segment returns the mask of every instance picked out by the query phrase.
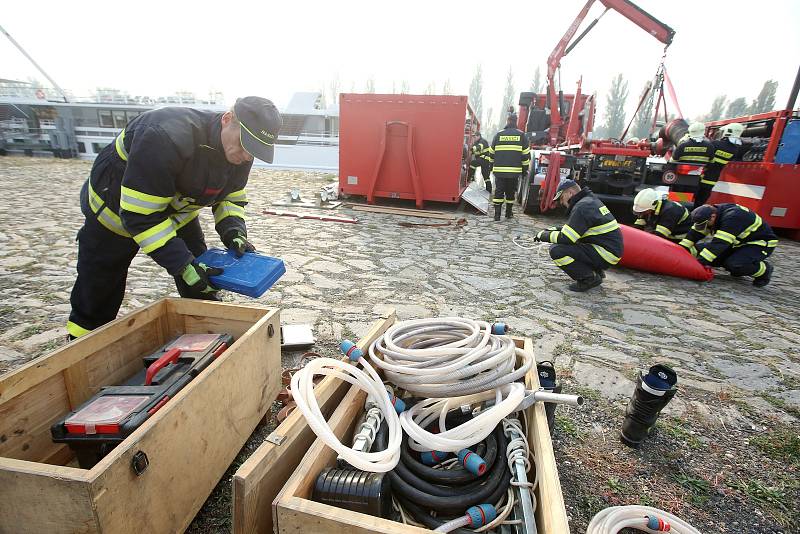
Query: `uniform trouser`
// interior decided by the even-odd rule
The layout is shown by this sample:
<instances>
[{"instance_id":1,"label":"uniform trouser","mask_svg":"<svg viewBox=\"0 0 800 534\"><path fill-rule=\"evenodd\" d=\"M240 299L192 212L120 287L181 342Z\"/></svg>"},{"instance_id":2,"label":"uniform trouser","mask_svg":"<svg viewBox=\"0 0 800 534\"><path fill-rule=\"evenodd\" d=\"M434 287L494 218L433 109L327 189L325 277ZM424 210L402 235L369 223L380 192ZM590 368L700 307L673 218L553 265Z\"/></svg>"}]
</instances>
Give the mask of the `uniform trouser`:
<instances>
[{"instance_id":1,"label":"uniform trouser","mask_svg":"<svg viewBox=\"0 0 800 534\"><path fill-rule=\"evenodd\" d=\"M128 267L140 248L133 239L115 234L100 224L88 206L87 187L85 183L81 193L81 207L85 217L84 226L79 230L77 239L79 244L77 268L78 275L72 290L70 301L72 309L69 317L68 330L71 335L78 337L115 319L124 297ZM198 256L207 250L199 219L196 218L177 231L177 236L183 240L192 254ZM186 297L186 285L180 277L176 277L176 285L180 294Z\"/></svg>"},{"instance_id":2,"label":"uniform trouser","mask_svg":"<svg viewBox=\"0 0 800 534\"><path fill-rule=\"evenodd\" d=\"M700 182L698 189L694 196L694 203L692 208L693 210L700 206L704 205L710 196L710 195L715 184L707 184Z\"/></svg>"},{"instance_id":3,"label":"uniform trouser","mask_svg":"<svg viewBox=\"0 0 800 534\"><path fill-rule=\"evenodd\" d=\"M513 175L507 176L495 174L495 188L493 202L496 205L504 203L513 204L515 198L519 176L517 175Z\"/></svg>"},{"instance_id":4,"label":"uniform trouser","mask_svg":"<svg viewBox=\"0 0 800 534\"><path fill-rule=\"evenodd\" d=\"M579 243L573 244L554 244L549 248L550 255L556 265L560 267L564 272L574 280L583 280L593 278L595 271L608 269L611 265L601 257L591 244Z\"/></svg>"},{"instance_id":5,"label":"uniform trouser","mask_svg":"<svg viewBox=\"0 0 800 534\"><path fill-rule=\"evenodd\" d=\"M491 164L485 158L472 158L470 165L469 178L470 180L474 179L475 172L479 166L480 168L482 177L485 183L486 190L491 194L492 190L490 174L491 172Z\"/></svg>"},{"instance_id":6,"label":"uniform trouser","mask_svg":"<svg viewBox=\"0 0 800 534\"><path fill-rule=\"evenodd\" d=\"M774 247L766 247L758 245L745 245L740 247L730 248L720 255L715 260L711 265L715 267L722 267L728 271L734 276L749 276L758 277L762 275L766 272L766 265L764 260L770 256L774 250ZM697 247L698 254L704 248L702 244Z\"/></svg>"}]
</instances>

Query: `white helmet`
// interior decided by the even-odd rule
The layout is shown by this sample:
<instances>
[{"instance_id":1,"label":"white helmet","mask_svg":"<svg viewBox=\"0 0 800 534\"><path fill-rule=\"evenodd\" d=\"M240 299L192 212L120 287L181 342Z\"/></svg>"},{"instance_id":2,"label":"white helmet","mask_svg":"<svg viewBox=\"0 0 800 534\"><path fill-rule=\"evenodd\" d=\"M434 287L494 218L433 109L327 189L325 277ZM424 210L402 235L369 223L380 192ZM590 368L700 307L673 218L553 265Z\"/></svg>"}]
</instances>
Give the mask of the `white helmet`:
<instances>
[{"instance_id":1,"label":"white helmet","mask_svg":"<svg viewBox=\"0 0 800 534\"><path fill-rule=\"evenodd\" d=\"M721 132L723 138L730 137L736 138L740 138L745 128L741 123L735 122L733 123L729 123L722 127Z\"/></svg>"},{"instance_id":2,"label":"white helmet","mask_svg":"<svg viewBox=\"0 0 800 534\"><path fill-rule=\"evenodd\" d=\"M689 137L696 138L702 138L705 133L705 125L700 122L695 122L690 124L688 128L688 132Z\"/></svg>"},{"instance_id":3,"label":"white helmet","mask_svg":"<svg viewBox=\"0 0 800 534\"><path fill-rule=\"evenodd\" d=\"M639 192L634 199L632 209L636 213L642 213L654 209L659 200L661 200L663 195L652 188L646 188Z\"/></svg>"}]
</instances>

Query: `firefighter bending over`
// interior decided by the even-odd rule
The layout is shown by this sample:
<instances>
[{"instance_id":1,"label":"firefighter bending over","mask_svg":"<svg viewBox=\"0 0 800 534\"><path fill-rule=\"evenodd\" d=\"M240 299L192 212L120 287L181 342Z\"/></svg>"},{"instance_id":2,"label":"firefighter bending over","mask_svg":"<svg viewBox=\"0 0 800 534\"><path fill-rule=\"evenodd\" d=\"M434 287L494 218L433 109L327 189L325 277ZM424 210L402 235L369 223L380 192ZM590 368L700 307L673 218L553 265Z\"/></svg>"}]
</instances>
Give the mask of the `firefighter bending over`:
<instances>
[{"instance_id":1,"label":"firefighter bending over","mask_svg":"<svg viewBox=\"0 0 800 534\"><path fill-rule=\"evenodd\" d=\"M679 244L692 252L703 265L726 268L733 277L752 276L754 287L765 287L770 281L774 267L766 260L773 252L778 243L777 238L770 226L757 214L738 204L727 203L725 204L705 205L693 210L691 216L693 225L686 237ZM697 245L695 243L707 237L712 238L709 242Z\"/></svg>"},{"instance_id":2,"label":"firefighter bending over","mask_svg":"<svg viewBox=\"0 0 800 534\"><path fill-rule=\"evenodd\" d=\"M632 210L637 218L634 223L635 227L675 242L679 241L685 237L692 224L689 212L686 207L679 203L668 199L665 195L651 188L647 188L640 191L634 199Z\"/></svg>"},{"instance_id":3,"label":"firefighter bending over","mask_svg":"<svg viewBox=\"0 0 800 534\"><path fill-rule=\"evenodd\" d=\"M544 230L537 233L533 240L554 243L550 248L550 255L554 262L558 266L575 281L568 288L573 291L582 292L600 285L605 276L604 271L619 262L623 251L623 239L618 223L607 207L586 187L582 188L574 181L567 179L560 184L554 197L562 206L567 207L567 223L560 228Z\"/></svg>"}]
</instances>

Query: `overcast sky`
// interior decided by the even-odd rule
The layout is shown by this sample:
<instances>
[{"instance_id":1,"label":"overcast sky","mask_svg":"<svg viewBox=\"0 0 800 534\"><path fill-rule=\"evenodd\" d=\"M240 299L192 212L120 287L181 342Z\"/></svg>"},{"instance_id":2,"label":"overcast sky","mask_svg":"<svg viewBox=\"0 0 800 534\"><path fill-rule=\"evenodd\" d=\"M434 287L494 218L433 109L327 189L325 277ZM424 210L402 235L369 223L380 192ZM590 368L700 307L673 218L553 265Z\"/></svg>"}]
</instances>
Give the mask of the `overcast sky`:
<instances>
[{"instance_id":1,"label":"overcast sky","mask_svg":"<svg viewBox=\"0 0 800 534\"><path fill-rule=\"evenodd\" d=\"M484 76L484 109L501 107L507 70L513 67L517 93L528 88L537 65L545 72L547 57L583 5L583 0L524 1L509 3L478 1L409 0L390 2L296 0L291 2L191 2L138 0L132 3L88 0L73 2L42 0L35 2L4 2L0 23L61 85L79 95L88 95L96 86L115 87L136 95L165 95L186 89L202 95L210 89L223 91L229 101L240 95L259 94L285 105L293 92L327 89L332 78L339 77L342 91L363 91L368 78L374 78L377 92L389 92L407 79L413 93L422 93L431 81L440 89L447 78L455 94L466 94L477 64L482 64ZM685 116L692 117L706 113L716 95L754 99L766 79L778 80L777 105L784 106L800 62L800 0L636 0L638 5L677 31L666 62ZM610 12L562 63L563 90L570 93L582 74L584 92L597 92L601 102L597 120L602 120L604 97L613 76L620 71L630 83L629 108L633 107L646 81L654 75L664 46L616 12ZM6 39L0 38L0 78L23 79L40 76ZM599 0L590 13L587 22L603 11Z\"/></svg>"}]
</instances>

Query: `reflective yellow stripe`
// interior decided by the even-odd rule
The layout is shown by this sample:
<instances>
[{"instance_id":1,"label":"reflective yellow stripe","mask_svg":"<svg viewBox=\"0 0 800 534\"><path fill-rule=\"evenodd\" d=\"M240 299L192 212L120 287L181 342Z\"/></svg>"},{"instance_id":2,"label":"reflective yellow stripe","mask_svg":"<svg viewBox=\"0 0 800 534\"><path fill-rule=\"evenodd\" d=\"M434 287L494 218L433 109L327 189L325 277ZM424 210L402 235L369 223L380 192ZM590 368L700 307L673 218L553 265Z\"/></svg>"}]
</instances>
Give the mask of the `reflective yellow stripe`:
<instances>
[{"instance_id":1,"label":"reflective yellow stripe","mask_svg":"<svg viewBox=\"0 0 800 534\"><path fill-rule=\"evenodd\" d=\"M559 266L559 267L567 265L575 261L571 256L563 256L565 257L555 259L553 260L555 265Z\"/></svg>"},{"instance_id":2,"label":"reflective yellow stripe","mask_svg":"<svg viewBox=\"0 0 800 534\"><path fill-rule=\"evenodd\" d=\"M162 222L134 236L133 237L144 253L149 253L165 245L168 241L176 236L175 225L171 219L167 219Z\"/></svg>"},{"instance_id":3,"label":"reflective yellow stripe","mask_svg":"<svg viewBox=\"0 0 800 534\"><path fill-rule=\"evenodd\" d=\"M549 242L553 243L557 243L558 239L559 231L551 231L548 238Z\"/></svg>"},{"instance_id":4,"label":"reflective yellow stripe","mask_svg":"<svg viewBox=\"0 0 800 534\"><path fill-rule=\"evenodd\" d=\"M124 143L125 131L124 128L116 138L115 143L115 147L118 154L120 158L124 161L128 161L128 154L125 148Z\"/></svg>"},{"instance_id":5,"label":"reflective yellow stripe","mask_svg":"<svg viewBox=\"0 0 800 534\"><path fill-rule=\"evenodd\" d=\"M594 248L603 259L610 264L615 265L620 261L620 258L611 253L604 248L595 244L591 244Z\"/></svg>"},{"instance_id":6,"label":"reflective yellow stripe","mask_svg":"<svg viewBox=\"0 0 800 534\"><path fill-rule=\"evenodd\" d=\"M68 321L66 327L69 334L76 338L83 336L91 332L91 331L82 327L71 321Z\"/></svg>"},{"instance_id":7,"label":"reflective yellow stripe","mask_svg":"<svg viewBox=\"0 0 800 534\"><path fill-rule=\"evenodd\" d=\"M706 163L710 161L710 158L707 156L694 156L684 155L679 157L677 161L682 162L697 162Z\"/></svg>"},{"instance_id":8,"label":"reflective yellow stripe","mask_svg":"<svg viewBox=\"0 0 800 534\"><path fill-rule=\"evenodd\" d=\"M120 208L123 210L141 214L148 215L159 211L163 211L170 203L173 197L162 197L140 192L130 188L123 186L121 187Z\"/></svg>"},{"instance_id":9,"label":"reflective yellow stripe","mask_svg":"<svg viewBox=\"0 0 800 534\"><path fill-rule=\"evenodd\" d=\"M670 237L673 233L668 228L662 225L657 225L655 229L655 232L659 233L666 237Z\"/></svg>"},{"instance_id":10,"label":"reflective yellow stripe","mask_svg":"<svg viewBox=\"0 0 800 534\"><path fill-rule=\"evenodd\" d=\"M568 225L564 225L561 230L564 235L574 243L578 241L581 236L572 228Z\"/></svg>"},{"instance_id":11,"label":"reflective yellow stripe","mask_svg":"<svg viewBox=\"0 0 800 534\"><path fill-rule=\"evenodd\" d=\"M730 160L718 158L714 157L712 161L715 163L721 164L722 165L726 165L729 161Z\"/></svg>"},{"instance_id":12,"label":"reflective yellow stripe","mask_svg":"<svg viewBox=\"0 0 800 534\"><path fill-rule=\"evenodd\" d=\"M504 203L504 199L502 198L494 198L493 197L492 202L498 204Z\"/></svg>"},{"instance_id":13,"label":"reflective yellow stripe","mask_svg":"<svg viewBox=\"0 0 800 534\"><path fill-rule=\"evenodd\" d=\"M490 153L491 154L495 153L495 149L491 147L487 147L486 152Z\"/></svg>"},{"instance_id":14,"label":"reflective yellow stripe","mask_svg":"<svg viewBox=\"0 0 800 534\"><path fill-rule=\"evenodd\" d=\"M244 203L248 202L246 192L243 188L242 190L235 191L228 194L224 199L231 202L239 202Z\"/></svg>"},{"instance_id":15,"label":"reflective yellow stripe","mask_svg":"<svg viewBox=\"0 0 800 534\"><path fill-rule=\"evenodd\" d=\"M240 121L239 122L240 126L246 131L254 138L261 143L265 145L270 147L275 146L273 145L275 144L264 141L254 134ZM271 134L267 134L268 136L272 136Z\"/></svg>"},{"instance_id":16,"label":"reflective yellow stripe","mask_svg":"<svg viewBox=\"0 0 800 534\"><path fill-rule=\"evenodd\" d=\"M598 235L604 234L619 229L619 224L615 219L604 224L589 228L582 236L583 237Z\"/></svg>"},{"instance_id":17,"label":"reflective yellow stripe","mask_svg":"<svg viewBox=\"0 0 800 534\"><path fill-rule=\"evenodd\" d=\"M181 228L200 215L199 209L198 211L189 212L187 213L175 214L170 217L174 223L176 231Z\"/></svg>"},{"instance_id":18,"label":"reflective yellow stripe","mask_svg":"<svg viewBox=\"0 0 800 534\"><path fill-rule=\"evenodd\" d=\"M712 180L702 179L701 178L700 183L708 185L714 185L717 183L716 180Z\"/></svg>"},{"instance_id":19,"label":"reflective yellow stripe","mask_svg":"<svg viewBox=\"0 0 800 534\"><path fill-rule=\"evenodd\" d=\"M685 208L684 207L684 212L682 216L678 222L681 223L686 220L689 216L689 213L687 209Z\"/></svg>"},{"instance_id":20,"label":"reflective yellow stripe","mask_svg":"<svg viewBox=\"0 0 800 534\"><path fill-rule=\"evenodd\" d=\"M767 247L776 247L778 244L778 240L769 240L767 243Z\"/></svg>"},{"instance_id":21,"label":"reflective yellow stripe","mask_svg":"<svg viewBox=\"0 0 800 534\"><path fill-rule=\"evenodd\" d=\"M231 202L223 201L213 207L212 210L214 214L215 223L217 224L225 218L231 216L238 217L244 219L245 215L245 209Z\"/></svg>"},{"instance_id":22,"label":"reflective yellow stripe","mask_svg":"<svg viewBox=\"0 0 800 534\"><path fill-rule=\"evenodd\" d=\"M529 146L522 150L523 155L528 154L530 154L530 148Z\"/></svg>"},{"instance_id":23,"label":"reflective yellow stripe","mask_svg":"<svg viewBox=\"0 0 800 534\"><path fill-rule=\"evenodd\" d=\"M130 234L127 232L122 224L120 217L109 208L104 206L105 202L93 189L89 181L88 188L90 209L95 213L99 222L106 228L114 233L124 237L130 237Z\"/></svg>"},{"instance_id":24,"label":"reflective yellow stripe","mask_svg":"<svg viewBox=\"0 0 800 534\"><path fill-rule=\"evenodd\" d=\"M682 239L679 243L680 246L688 247L692 247L694 246L694 242L690 240L686 239Z\"/></svg>"},{"instance_id":25,"label":"reflective yellow stripe","mask_svg":"<svg viewBox=\"0 0 800 534\"><path fill-rule=\"evenodd\" d=\"M710 262L713 262L717 257L717 255L711 252L708 248L704 248L700 253L700 256Z\"/></svg>"},{"instance_id":26,"label":"reflective yellow stripe","mask_svg":"<svg viewBox=\"0 0 800 534\"><path fill-rule=\"evenodd\" d=\"M749 227L738 236L739 240L744 240L748 236L754 231L758 229L762 224L762 220L760 216L754 213L755 220Z\"/></svg>"},{"instance_id":27,"label":"reflective yellow stripe","mask_svg":"<svg viewBox=\"0 0 800 534\"><path fill-rule=\"evenodd\" d=\"M641 218L637 218L634 223L634 225L639 226L646 226L646 222L645 219Z\"/></svg>"},{"instance_id":28,"label":"reflective yellow stripe","mask_svg":"<svg viewBox=\"0 0 800 534\"><path fill-rule=\"evenodd\" d=\"M763 262L759 262L759 268L756 273L753 274L753 277L756 278L762 276L766 271L766 264Z\"/></svg>"},{"instance_id":29,"label":"reflective yellow stripe","mask_svg":"<svg viewBox=\"0 0 800 534\"><path fill-rule=\"evenodd\" d=\"M513 173L521 173L522 171L522 167L520 166L518 167L494 167L493 170L496 174L498 172Z\"/></svg>"},{"instance_id":30,"label":"reflective yellow stripe","mask_svg":"<svg viewBox=\"0 0 800 534\"><path fill-rule=\"evenodd\" d=\"M735 244L737 240L734 235L724 231L719 230L715 232L714 237L731 244Z\"/></svg>"},{"instance_id":31,"label":"reflective yellow stripe","mask_svg":"<svg viewBox=\"0 0 800 534\"><path fill-rule=\"evenodd\" d=\"M519 145L499 145L494 149L497 151L517 151L521 152L523 151L523 147Z\"/></svg>"},{"instance_id":32,"label":"reflective yellow stripe","mask_svg":"<svg viewBox=\"0 0 800 534\"><path fill-rule=\"evenodd\" d=\"M514 199L505 199L505 203L509 204L513 204L515 201Z\"/></svg>"}]
</instances>

